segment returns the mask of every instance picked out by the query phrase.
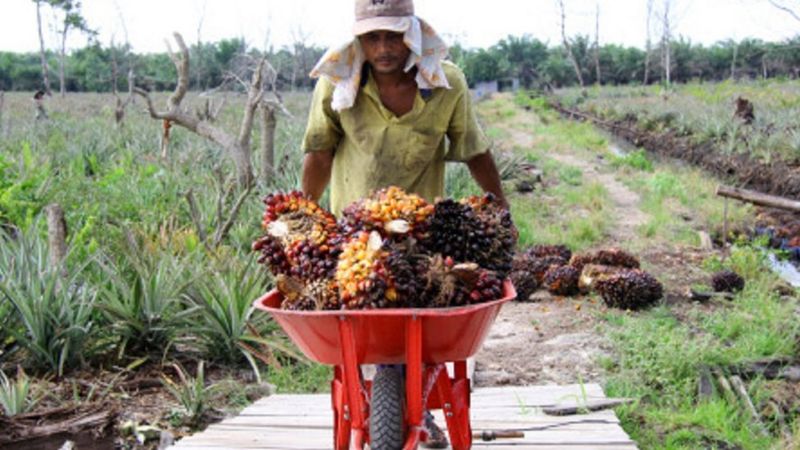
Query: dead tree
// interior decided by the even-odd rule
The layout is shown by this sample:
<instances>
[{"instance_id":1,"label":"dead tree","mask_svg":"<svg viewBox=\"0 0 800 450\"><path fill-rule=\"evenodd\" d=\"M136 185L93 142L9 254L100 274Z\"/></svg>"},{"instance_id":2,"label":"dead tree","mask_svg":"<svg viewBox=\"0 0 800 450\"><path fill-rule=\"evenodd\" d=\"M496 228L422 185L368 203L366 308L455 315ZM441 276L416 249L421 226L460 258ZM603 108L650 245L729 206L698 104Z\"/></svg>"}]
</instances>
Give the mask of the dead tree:
<instances>
[{"instance_id":1,"label":"dead tree","mask_svg":"<svg viewBox=\"0 0 800 450\"><path fill-rule=\"evenodd\" d=\"M561 29L562 41L569 60L572 64L578 80L581 87L584 87L584 81L583 79L580 65L575 57L565 31L566 27L565 28L566 15L564 1L562 0L557 0L560 8L561 20Z\"/></svg>"},{"instance_id":2,"label":"dead tree","mask_svg":"<svg viewBox=\"0 0 800 450\"><path fill-rule=\"evenodd\" d=\"M34 0L36 4L37 22L38 34L40 45L40 56L44 91L47 95L51 95L49 76L49 66L48 66L42 29L41 8L42 0Z\"/></svg>"},{"instance_id":3,"label":"dead tree","mask_svg":"<svg viewBox=\"0 0 800 450\"><path fill-rule=\"evenodd\" d=\"M671 27L670 14L671 0L664 0L663 6L662 31L662 62L664 71L666 87L669 88L671 84L671 35L672 31Z\"/></svg>"},{"instance_id":4,"label":"dead tree","mask_svg":"<svg viewBox=\"0 0 800 450\"><path fill-rule=\"evenodd\" d=\"M35 105L36 111L35 119L38 123L39 120L45 120L49 118L45 109L44 104L44 98L46 94L44 90L38 90L34 95L33 100Z\"/></svg>"},{"instance_id":5,"label":"dead tree","mask_svg":"<svg viewBox=\"0 0 800 450\"><path fill-rule=\"evenodd\" d=\"M111 48L112 64L112 90L115 100L115 112L114 116L117 127L122 127L127 107L134 99L134 94L133 90L134 86L134 75L132 67L129 68L128 73L128 96L123 100L119 94L118 86L119 68L116 55L117 51L112 40Z\"/></svg>"},{"instance_id":6,"label":"dead tree","mask_svg":"<svg viewBox=\"0 0 800 450\"><path fill-rule=\"evenodd\" d=\"M250 80L247 98L244 109L244 116L241 123L238 135L234 136L204 120L199 119L182 108L181 104L189 88L189 51L180 33L174 33L174 37L179 47L179 54L175 54L170 49L170 56L177 70L178 80L175 90L168 100L166 111L157 111L147 91L138 88L134 91L144 98L151 117L163 121L164 134L168 139L170 127L174 124L193 132L223 147L234 161L238 183L243 189L253 185L254 178L251 157L250 139L256 110L263 97L263 72L267 63L264 58L258 62Z\"/></svg>"},{"instance_id":7,"label":"dead tree","mask_svg":"<svg viewBox=\"0 0 800 450\"><path fill-rule=\"evenodd\" d=\"M199 240L208 250L218 247L226 237L235 221L244 202L251 192L254 186L253 184L248 185L240 194L229 208L225 204L232 198L234 183L225 181L220 170L215 170L215 183L217 191L216 209L211 220L203 217L198 206L192 188L183 194L187 202L192 220L196 229ZM228 210L228 218L223 217L226 209ZM211 233L208 232L211 227Z\"/></svg>"},{"instance_id":8,"label":"dead tree","mask_svg":"<svg viewBox=\"0 0 800 450\"><path fill-rule=\"evenodd\" d=\"M594 47L594 58L596 73L596 85L601 85L601 72L599 52L600 52L599 41L599 32L600 8L599 1L596 5L596 29Z\"/></svg>"},{"instance_id":9,"label":"dead tree","mask_svg":"<svg viewBox=\"0 0 800 450\"><path fill-rule=\"evenodd\" d=\"M653 8L654 0L647 0L646 32L646 38L645 61L643 85L647 85L649 81L650 69L650 57L652 52L651 31L651 23L653 12Z\"/></svg>"},{"instance_id":10,"label":"dead tree","mask_svg":"<svg viewBox=\"0 0 800 450\"><path fill-rule=\"evenodd\" d=\"M787 2L783 0L768 0L770 4L779 9L787 13L797 20L800 21L800 5L794 5L795 10L790 6L786 5Z\"/></svg>"},{"instance_id":11,"label":"dead tree","mask_svg":"<svg viewBox=\"0 0 800 450\"><path fill-rule=\"evenodd\" d=\"M3 117L4 107L4 92L0 90L0 136L1 138L4 134Z\"/></svg>"}]
</instances>

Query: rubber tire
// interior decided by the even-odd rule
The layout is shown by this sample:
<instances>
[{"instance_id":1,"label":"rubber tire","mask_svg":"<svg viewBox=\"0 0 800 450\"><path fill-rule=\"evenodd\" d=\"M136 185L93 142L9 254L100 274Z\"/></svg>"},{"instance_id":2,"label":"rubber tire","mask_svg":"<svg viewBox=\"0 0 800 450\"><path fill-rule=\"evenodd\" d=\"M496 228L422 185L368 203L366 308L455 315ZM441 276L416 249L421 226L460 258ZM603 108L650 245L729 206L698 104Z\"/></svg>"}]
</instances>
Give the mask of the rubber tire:
<instances>
[{"instance_id":1,"label":"rubber tire","mask_svg":"<svg viewBox=\"0 0 800 450\"><path fill-rule=\"evenodd\" d=\"M402 450L405 443L405 434L404 411L405 397L404 380L401 371L389 368L378 370L373 380L372 387L369 422L370 432L370 450Z\"/></svg>"}]
</instances>

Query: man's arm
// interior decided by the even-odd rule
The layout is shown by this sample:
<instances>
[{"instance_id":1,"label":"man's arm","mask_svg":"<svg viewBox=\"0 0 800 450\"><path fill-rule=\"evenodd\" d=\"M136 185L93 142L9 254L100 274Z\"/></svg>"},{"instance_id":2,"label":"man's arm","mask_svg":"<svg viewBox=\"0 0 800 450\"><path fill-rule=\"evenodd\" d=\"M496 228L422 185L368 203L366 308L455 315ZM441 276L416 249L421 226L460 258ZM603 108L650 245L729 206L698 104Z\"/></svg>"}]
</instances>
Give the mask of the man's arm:
<instances>
[{"instance_id":1,"label":"man's arm","mask_svg":"<svg viewBox=\"0 0 800 450\"><path fill-rule=\"evenodd\" d=\"M317 202L322 195L330 180L333 161L333 153L330 149L322 151L315 151L306 153L304 157L302 179L302 189L304 194L310 197Z\"/></svg>"},{"instance_id":2,"label":"man's arm","mask_svg":"<svg viewBox=\"0 0 800 450\"><path fill-rule=\"evenodd\" d=\"M503 192L499 174L490 151L471 158L467 163L469 169L472 176L481 188L486 192L494 194L498 199L503 207L508 209L509 205L505 197Z\"/></svg>"}]
</instances>

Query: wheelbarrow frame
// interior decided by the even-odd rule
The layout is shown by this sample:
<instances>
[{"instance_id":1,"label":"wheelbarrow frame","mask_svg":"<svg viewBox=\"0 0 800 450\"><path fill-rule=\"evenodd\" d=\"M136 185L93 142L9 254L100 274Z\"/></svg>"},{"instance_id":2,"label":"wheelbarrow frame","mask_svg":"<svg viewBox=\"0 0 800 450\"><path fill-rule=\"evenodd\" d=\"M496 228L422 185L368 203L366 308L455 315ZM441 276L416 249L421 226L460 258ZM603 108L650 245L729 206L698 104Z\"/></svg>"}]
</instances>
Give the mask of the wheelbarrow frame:
<instances>
[{"instance_id":1,"label":"wheelbarrow frame","mask_svg":"<svg viewBox=\"0 0 800 450\"><path fill-rule=\"evenodd\" d=\"M256 301L254 307L269 312L306 356L318 362L334 366L334 375L331 384L331 399L334 416L334 446L335 450L362 449L370 442L368 422L370 402L371 382L365 380L360 366L364 364L405 364L405 412L406 438L403 450L414 450L429 437L422 424L425 410L442 409L445 418L452 448L456 450L468 450L473 442L469 415L470 401L470 382L467 372L466 360L478 351L502 305L516 297L513 285L506 280L502 298L491 302L454 308L320 311L309 312L280 310L281 294L273 290ZM453 377L448 374L445 362L454 362Z\"/></svg>"}]
</instances>

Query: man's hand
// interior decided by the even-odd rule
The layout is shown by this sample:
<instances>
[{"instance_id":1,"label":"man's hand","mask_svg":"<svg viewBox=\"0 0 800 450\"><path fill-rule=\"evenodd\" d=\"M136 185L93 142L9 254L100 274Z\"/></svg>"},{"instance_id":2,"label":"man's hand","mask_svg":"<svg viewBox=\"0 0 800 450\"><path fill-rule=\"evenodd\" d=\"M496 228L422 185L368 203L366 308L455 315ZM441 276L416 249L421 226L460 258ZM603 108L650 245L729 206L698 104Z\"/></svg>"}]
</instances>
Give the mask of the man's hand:
<instances>
[{"instance_id":1,"label":"man's hand","mask_svg":"<svg viewBox=\"0 0 800 450\"><path fill-rule=\"evenodd\" d=\"M302 187L303 193L314 201L318 201L322 195L330 180L333 161L333 152L330 150L323 150L319 151L309 152L305 154L303 165L302 182Z\"/></svg>"},{"instance_id":2,"label":"man's hand","mask_svg":"<svg viewBox=\"0 0 800 450\"><path fill-rule=\"evenodd\" d=\"M467 162L468 167L472 176L481 188L486 192L493 193L504 208L508 209L509 205L505 197L503 192L499 174L493 159L492 154L488 151L473 158Z\"/></svg>"}]
</instances>

